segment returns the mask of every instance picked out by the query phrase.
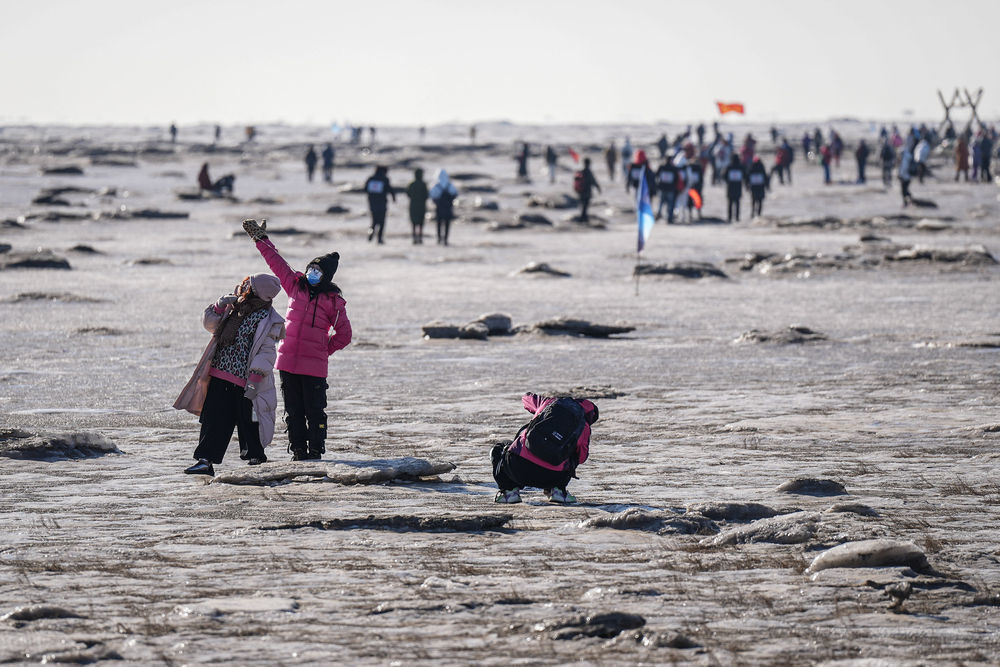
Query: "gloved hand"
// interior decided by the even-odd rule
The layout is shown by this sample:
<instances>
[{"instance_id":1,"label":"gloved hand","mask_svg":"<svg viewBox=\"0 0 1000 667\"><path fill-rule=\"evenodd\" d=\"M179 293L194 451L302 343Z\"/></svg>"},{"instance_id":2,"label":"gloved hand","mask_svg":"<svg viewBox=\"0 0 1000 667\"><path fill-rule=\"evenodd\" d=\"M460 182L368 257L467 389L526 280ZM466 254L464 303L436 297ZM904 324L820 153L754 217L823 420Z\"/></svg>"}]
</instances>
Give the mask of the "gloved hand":
<instances>
[{"instance_id":1,"label":"gloved hand","mask_svg":"<svg viewBox=\"0 0 1000 667\"><path fill-rule=\"evenodd\" d=\"M242 225L244 230L250 237L255 242L269 238L268 237L266 231L266 220L262 220L261 224L258 224L256 220L252 219L245 219Z\"/></svg>"},{"instance_id":2,"label":"gloved hand","mask_svg":"<svg viewBox=\"0 0 1000 667\"><path fill-rule=\"evenodd\" d=\"M215 303L215 307L217 311L222 311L228 306L236 302L238 298L233 294L228 294L220 297Z\"/></svg>"}]
</instances>

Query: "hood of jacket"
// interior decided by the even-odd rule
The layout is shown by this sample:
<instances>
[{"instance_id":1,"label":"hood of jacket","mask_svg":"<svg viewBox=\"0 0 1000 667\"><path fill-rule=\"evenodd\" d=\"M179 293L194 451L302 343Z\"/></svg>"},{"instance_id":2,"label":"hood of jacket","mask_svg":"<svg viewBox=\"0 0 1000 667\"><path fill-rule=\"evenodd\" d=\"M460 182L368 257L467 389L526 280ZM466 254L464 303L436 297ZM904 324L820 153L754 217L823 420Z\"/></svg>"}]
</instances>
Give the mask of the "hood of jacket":
<instances>
[{"instance_id":1,"label":"hood of jacket","mask_svg":"<svg viewBox=\"0 0 1000 667\"><path fill-rule=\"evenodd\" d=\"M265 273L258 273L250 276L250 286L254 293L262 299L267 300L272 300L281 290L281 285L279 280L275 276Z\"/></svg>"}]
</instances>

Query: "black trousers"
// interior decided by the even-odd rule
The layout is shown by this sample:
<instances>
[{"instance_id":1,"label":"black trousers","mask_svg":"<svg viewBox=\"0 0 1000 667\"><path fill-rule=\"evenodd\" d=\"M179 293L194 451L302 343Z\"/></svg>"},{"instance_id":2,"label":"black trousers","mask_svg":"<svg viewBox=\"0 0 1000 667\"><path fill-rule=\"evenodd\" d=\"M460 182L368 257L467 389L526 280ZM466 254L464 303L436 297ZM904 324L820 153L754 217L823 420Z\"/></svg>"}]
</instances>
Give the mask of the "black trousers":
<instances>
[{"instance_id":1,"label":"black trousers","mask_svg":"<svg viewBox=\"0 0 1000 667\"><path fill-rule=\"evenodd\" d=\"M193 455L194 459L206 459L216 464L221 464L235 429L237 430L240 447L240 457L245 460L253 458L266 459L263 447L260 440L259 427L252 419L253 406L250 400L244 397L244 389L230 382L212 376L208 389L200 418L201 427L198 445Z\"/></svg>"},{"instance_id":2,"label":"black trousers","mask_svg":"<svg viewBox=\"0 0 1000 667\"><path fill-rule=\"evenodd\" d=\"M727 214L727 221L732 222L735 213L736 222L740 220L740 198L735 198L731 197L728 199Z\"/></svg>"},{"instance_id":3,"label":"black trousers","mask_svg":"<svg viewBox=\"0 0 1000 667\"><path fill-rule=\"evenodd\" d=\"M448 238L450 230L451 217L445 216L436 216L437 234L437 242L448 246Z\"/></svg>"},{"instance_id":4,"label":"black trousers","mask_svg":"<svg viewBox=\"0 0 1000 667\"><path fill-rule=\"evenodd\" d=\"M589 218L588 211L591 199L591 196L580 196L580 202L581 206L580 219L583 222L588 222Z\"/></svg>"},{"instance_id":5,"label":"black trousers","mask_svg":"<svg viewBox=\"0 0 1000 667\"><path fill-rule=\"evenodd\" d=\"M299 452L324 453L327 427L327 417L325 410L327 403L326 393L328 386L325 378L279 371L280 383L285 410L284 416L289 440L289 452Z\"/></svg>"},{"instance_id":6,"label":"black trousers","mask_svg":"<svg viewBox=\"0 0 1000 667\"><path fill-rule=\"evenodd\" d=\"M383 243L383 235L387 209L383 207L371 209L372 225L369 231L369 240L370 242L375 235L379 244Z\"/></svg>"},{"instance_id":7,"label":"black trousers","mask_svg":"<svg viewBox=\"0 0 1000 667\"><path fill-rule=\"evenodd\" d=\"M565 471L554 471L537 465L515 454L505 451L506 445L495 445L491 451L491 459L494 478L500 490L507 491L517 488L532 487L544 489L560 488L565 489L572 477L572 473Z\"/></svg>"}]
</instances>

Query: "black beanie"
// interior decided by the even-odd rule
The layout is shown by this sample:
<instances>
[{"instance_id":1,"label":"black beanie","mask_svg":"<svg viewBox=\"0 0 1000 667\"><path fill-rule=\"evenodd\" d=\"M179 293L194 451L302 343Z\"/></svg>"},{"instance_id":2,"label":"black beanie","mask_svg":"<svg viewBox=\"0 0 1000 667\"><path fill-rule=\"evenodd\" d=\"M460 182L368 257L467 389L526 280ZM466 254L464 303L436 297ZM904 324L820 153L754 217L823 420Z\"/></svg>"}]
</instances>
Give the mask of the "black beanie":
<instances>
[{"instance_id":1,"label":"black beanie","mask_svg":"<svg viewBox=\"0 0 1000 667\"><path fill-rule=\"evenodd\" d=\"M314 258L310 263L318 265L322 271L322 276L321 283L330 282L338 269L340 256L336 251L323 256Z\"/></svg>"}]
</instances>

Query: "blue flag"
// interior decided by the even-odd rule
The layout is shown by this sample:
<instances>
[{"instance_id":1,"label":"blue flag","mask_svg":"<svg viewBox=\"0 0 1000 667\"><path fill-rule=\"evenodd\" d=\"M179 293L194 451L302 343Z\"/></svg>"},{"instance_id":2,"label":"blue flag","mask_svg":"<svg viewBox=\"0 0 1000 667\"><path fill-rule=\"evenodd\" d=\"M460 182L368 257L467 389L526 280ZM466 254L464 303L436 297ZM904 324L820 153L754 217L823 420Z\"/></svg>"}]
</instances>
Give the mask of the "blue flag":
<instances>
[{"instance_id":1,"label":"blue flag","mask_svg":"<svg viewBox=\"0 0 1000 667\"><path fill-rule=\"evenodd\" d=\"M649 190L646 180L645 167L643 167L643 171L637 191L637 199L636 204L638 224L638 244L637 248L638 252L642 251L654 225L654 216L651 204Z\"/></svg>"}]
</instances>

